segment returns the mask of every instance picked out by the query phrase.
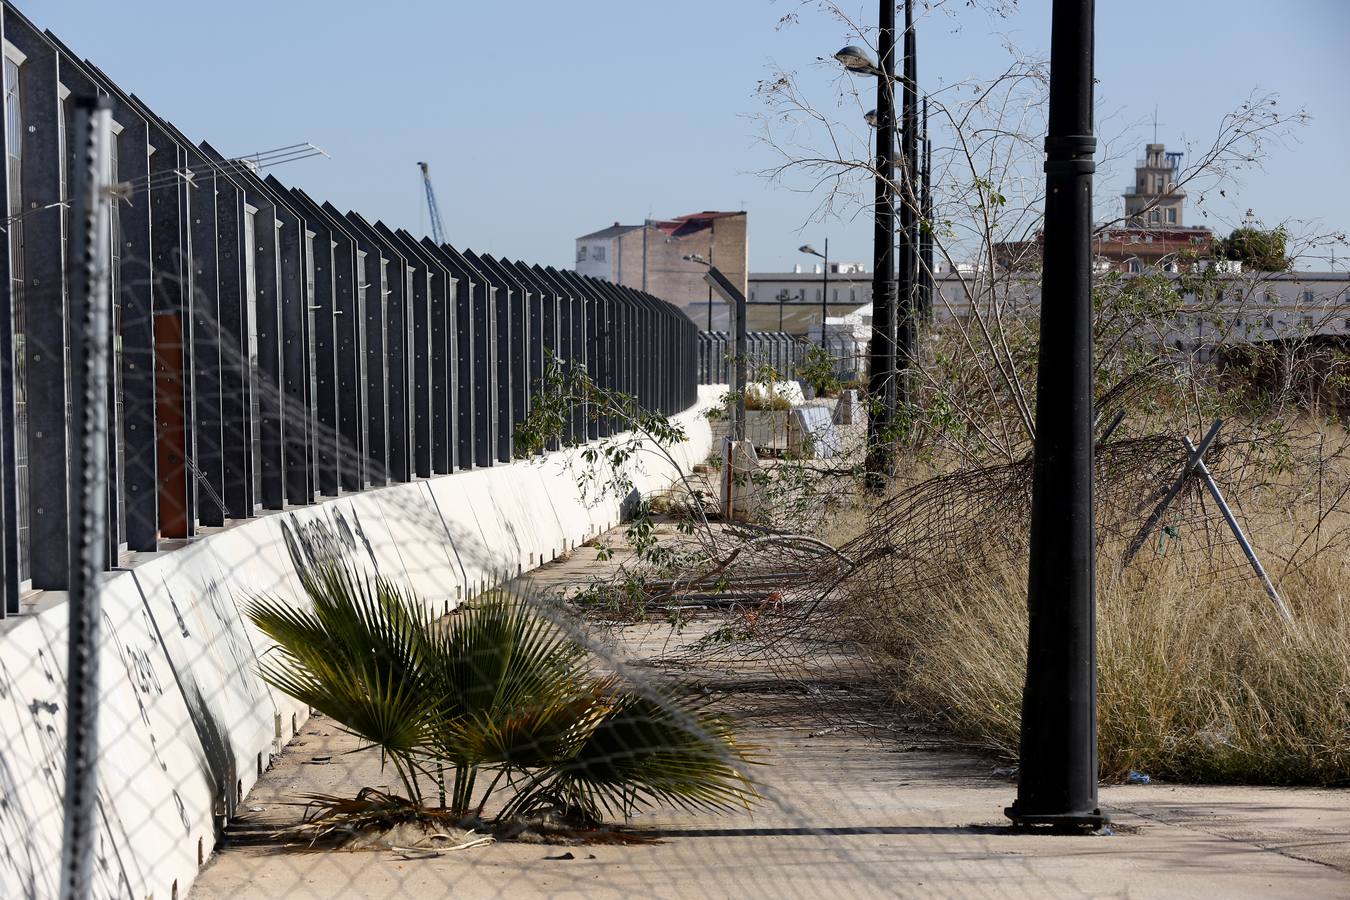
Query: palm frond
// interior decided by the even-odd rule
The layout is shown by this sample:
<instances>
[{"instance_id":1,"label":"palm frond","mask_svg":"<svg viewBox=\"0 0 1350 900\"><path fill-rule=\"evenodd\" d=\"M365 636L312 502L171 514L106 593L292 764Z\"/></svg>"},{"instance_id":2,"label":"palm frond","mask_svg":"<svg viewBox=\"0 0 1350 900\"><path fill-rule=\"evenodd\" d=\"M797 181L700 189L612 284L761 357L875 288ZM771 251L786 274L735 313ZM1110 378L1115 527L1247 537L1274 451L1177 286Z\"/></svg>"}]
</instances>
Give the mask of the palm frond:
<instances>
[{"instance_id":1,"label":"palm frond","mask_svg":"<svg viewBox=\"0 0 1350 900\"><path fill-rule=\"evenodd\" d=\"M589 687L588 660L580 645L518 597L500 590L484 596L433 639L431 653L434 688L445 700L436 740L438 748L450 758L467 758L484 763L508 763L512 765L542 765L576 742L573 736L595 702Z\"/></svg>"},{"instance_id":2,"label":"palm frond","mask_svg":"<svg viewBox=\"0 0 1350 900\"><path fill-rule=\"evenodd\" d=\"M557 766L557 774L539 790L538 800L549 800L599 819L602 812L629 817L639 807L663 803L678 807L719 812L747 806L760 795L740 769L755 762L753 748L738 746L728 721L707 711L706 704L677 699L673 692L664 692L654 698L626 691L615 695L611 707L570 758Z\"/></svg>"},{"instance_id":3,"label":"palm frond","mask_svg":"<svg viewBox=\"0 0 1350 900\"><path fill-rule=\"evenodd\" d=\"M534 696L526 706L495 709L490 713L461 717L446 724L444 739L453 745L466 748L468 753L485 764L505 765L517 769L548 767L568 758L611 709L611 692L603 682L563 683L545 694Z\"/></svg>"},{"instance_id":4,"label":"palm frond","mask_svg":"<svg viewBox=\"0 0 1350 900\"><path fill-rule=\"evenodd\" d=\"M271 685L337 720L342 726L389 753L406 757L423 747L440 703L438 695L427 690L427 650L425 636L430 619L414 600L386 580L357 577L330 563L306 573L302 579L313 608L299 609L275 597L254 597L245 604L244 613L278 645L259 662L260 676Z\"/></svg>"},{"instance_id":5,"label":"palm frond","mask_svg":"<svg viewBox=\"0 0 1350 900\"><path fill-rule=\"evenodd\" d=\"M351 808L328 804L340 819L398 815L403 803L421 804L420 781L437 765L449 763L457 769L452 811L459 815L471 807L474 775L481 768L498 770L488 791L507 773L528 774L503 816L553 805L598 821L605 812L629 816L637 807L660 803L718 811L746 805L758 795L740 768L752 761L723 718L707 713L706 704L679 699L672 693L650 697L620 688L614 677L597 677L585 648L523 599L503 591L484 595L448 622L439 622L418 598L389 581L324 560L315 563L300 574L310 602L306 609L274 597L253 597L243 611L277 645L264 654L258 670L265 681L335 720L340 726L383 750L398 770L411 801L362 793Z\"/></svg>"}]
</instances>

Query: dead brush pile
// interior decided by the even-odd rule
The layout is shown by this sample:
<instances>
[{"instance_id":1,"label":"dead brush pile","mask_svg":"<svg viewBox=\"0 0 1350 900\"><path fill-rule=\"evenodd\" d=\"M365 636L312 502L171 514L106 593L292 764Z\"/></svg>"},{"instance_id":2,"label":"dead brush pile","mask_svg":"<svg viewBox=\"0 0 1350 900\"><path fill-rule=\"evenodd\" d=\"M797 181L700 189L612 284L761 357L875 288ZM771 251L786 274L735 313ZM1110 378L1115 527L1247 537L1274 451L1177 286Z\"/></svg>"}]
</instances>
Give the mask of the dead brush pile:
<instances>
[{"instance_id":1,"label":"dead brush pile","mask_svg":"<svg viewBox=\"0 0 1350 900\"><path fill-rule=\"evenodd\" d=\"M1157 437L1108 443L1098 453L1098 629L1100 755L1103 778L1121 777L1131 769L1174 780L1334 785L1350 782L1350 575L1346 560L1346 516L1335 507L1350 486L1343 470L1308 473L1296 466L1257 465L1240 442L1219 448L1206 459L1295 618L1290 624L1279 617L1198 479L1191 479L1130 565L1122 565L1125 549L1186 457L1178 441ZM832 598L816 607L810 628L858 642L902 701L997 755L1015 759L1026 656L1026 586L1030 472L1024 463L941 475L902 491L871 511L862 533L842 543L841 551L858 563Z\"/></svg>"},{"instance_id":2,"label":"dead brush pile","mask_svg":"<svg viewBox=\"0 0 1350 900\"><path fill-rule=\"evenodd\" d=\"M1134 770L1178 780L1330 785L1350 783L1350 512L1350 437L1344 428L1350 355L1312 337L1248 344L1238 359L1185 350L1169 339L1180 322L1238 323L1233 297L1269 297L1267 276L1257 272L1241 285L1201 266L1178 274L1104 275L1093 283L1094 408L1099 415L1095 464L1100 759L1104 778ZM828 475L787 460L774 465L766 506L795 512L755 523L759 531L728 529L681 583L703 587L734 572L743 584L773 582L781 601L738 608L706 652L772 660L789 679L829 676L841 666L876 680L914 709L1000 756L1016 757L1026 653L1026 583L1040 323L1016 309L1021 277L1035 283L1035 273L998 273L964 284L980 303L927 329L909 377L913 391L889 438L904 452L888 497L879 503L860 492L861 453L851 475L841 462ZM1198 443L1216 419L1224 424L1202 458L1292 616L1283 619L1189 459L1185 436ZM1350 292L1328 305L1326 315L1350 315ZM834 551L808 554L797 533L804 532ZM1189 470L1184 486L1169 499L1169 487Z\"/></svg>"}]
</instances>

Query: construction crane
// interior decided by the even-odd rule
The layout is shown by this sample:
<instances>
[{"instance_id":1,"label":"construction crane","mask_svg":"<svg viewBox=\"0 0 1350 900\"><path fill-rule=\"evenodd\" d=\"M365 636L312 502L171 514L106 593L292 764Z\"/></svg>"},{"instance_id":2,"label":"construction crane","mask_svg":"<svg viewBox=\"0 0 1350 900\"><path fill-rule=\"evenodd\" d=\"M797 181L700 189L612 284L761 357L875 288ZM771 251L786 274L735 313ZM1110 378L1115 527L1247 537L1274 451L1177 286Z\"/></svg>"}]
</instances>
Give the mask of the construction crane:
<instances>
[{"instance_id":1,"label":"construction crane","mask_svg":"<svg viewBox=\"0 0 1350 900\"><path fill-rule=\"evenodd\" d=\"M425 162L416 163L420 169L423 179L428 207L433 240L438 245L445 244L444 228L441 220L435 195L429 173L429 165Z\"/></svg>"}]
</instances>

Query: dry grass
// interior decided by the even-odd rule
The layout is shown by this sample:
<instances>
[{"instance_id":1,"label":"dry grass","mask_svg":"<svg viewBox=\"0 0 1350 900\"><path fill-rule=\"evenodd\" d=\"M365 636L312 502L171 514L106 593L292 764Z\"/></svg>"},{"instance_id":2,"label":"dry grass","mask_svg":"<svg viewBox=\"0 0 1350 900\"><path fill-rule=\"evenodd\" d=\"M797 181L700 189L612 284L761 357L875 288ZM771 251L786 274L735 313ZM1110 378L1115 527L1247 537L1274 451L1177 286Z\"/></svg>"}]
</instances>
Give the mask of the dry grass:
<instances>
[{"instance_id":1,"label":"dry grass","mask_svg":"<svg viewBox=\"0 0 1350 900\"><path fill-rule=\"evenodd\" d=\"M1350 611L1346 603L1347 570L1343 560L1322 558L1283 585L1297 621L1291 626L1279 619L1254 581L1236 592L1231 582L1199 577L1166 558L1135 567L1121 580L1113 563L1101 565L1098 596L1099 746L1103 778L1119 778L1132 769L1172 780L1326 785L1350 783ZM940 588L889 602L859 594L853 599L869 605L870 632L864 639L891 672L900 698L966 737L1008 758L1016 755L1022 685L1026 659L1025 561L1010 558L1005 566L951 572Z\"/></svg>"},{"instance_id":2,"label":"dry grass","mask_svg":"<svg viewBox=\"0 0 1350 900\"><path fill-rule=\"evenodd\" d=\"M1097 453L1099 749L1103 778L1117 780L1133 770L1176 781L1350 785L1350 436L1340 424L1314 421L1294 410L1281 419L1228 419L1205 461L1294 615L1292 625L1277 615L1202 483L1193 477L1142 541L1139 554L1122 575L1120 559L1186 461L1181 433L1197 438L1213 418L1200 410L1188 422L1166 420L1170 407L1150 418L1138 415ZM917 454L904 460L885 498L844 495L809 532L841 551L788 591L790 599L724 652L775 658L793 671L832 659L842 645L865 651L878 678L911 708L1001 757L1016 758L1026 657L1026 578L1032 468L1028 456L973 465L966 458ZM754 565L765 574L800 569L790 544L757 546Z\"/></svg>"},{"instance_id":3,"label":"dry grass","mask_svg":"<svg viewBox=\"0 0 1350 900\"><path fill-rule=\"evenodd\" d=\"M1176 781L1350 785L1350 443L1342 426L1292 418L1273 439L1254 424L1234 421L1228 442L1209 454L1208 464L1292 612L1293 624L1281 620L1197 478L1178 495L1129 568L1122 571L1121 556L1185 457L1168 430L1117 439L1099 450L1097 463L1099 750L1103 778L1120 778L1132 769ZM900 700L1005 759L1017 757L1027 638L1026 589L1030 467L1019 462L985 468L960 467L940 473L920 465L884 502L843 511L821 535L861 563L813 616L808 628L851 639L870 651Z\"/></svg>"}]
</instances>

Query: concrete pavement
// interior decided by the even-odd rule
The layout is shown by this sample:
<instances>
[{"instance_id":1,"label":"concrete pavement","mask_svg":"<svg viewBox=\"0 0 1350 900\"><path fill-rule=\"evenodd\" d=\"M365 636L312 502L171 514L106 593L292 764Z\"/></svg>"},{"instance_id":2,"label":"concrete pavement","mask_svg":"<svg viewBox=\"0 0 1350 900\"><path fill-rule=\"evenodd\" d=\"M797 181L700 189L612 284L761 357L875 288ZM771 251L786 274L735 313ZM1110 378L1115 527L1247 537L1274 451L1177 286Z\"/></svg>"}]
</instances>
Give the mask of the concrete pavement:
<instances>
[{"instance_id":1,"label":"concrete pavement","mask_svg":"<svg viewBox=\"0 0 1350 900\"><path fill-rule=\"evenodd\" d=\"M1350 896L1350 791L1153 785L1105 787L1101 797L1115 824L1113 835L1065 837L1017 834L1005 829L1001 810L1014 797L1015 785L993 774L993 765L846 685L819 685L751 669L721 673L727 707L742 723L744 737L763 746L768 764L758 771L769 799L753 812L721 817L658 810L631 823L660 843L559 847L529 843L507 843L410 860L390 851L295 853L264 845L226 849L205 869L193 893L200 898L277 897L876 897L1272 897L1296 899ZM389 784L372 752L345 755L356 743L318 716L249 796L258 820L294 821L299 810L279 804L308 789L353 794L362 786ZM633 625L619 631L618 646L633 662L661 668L673 645L667 628ZM585 549L536 573L538 582L561 586L597 570L593 552ZM695 675L716 689L720 673L700 671ZM696 628L673 643L697 636Z\"/></svg>"}]
</instances>

